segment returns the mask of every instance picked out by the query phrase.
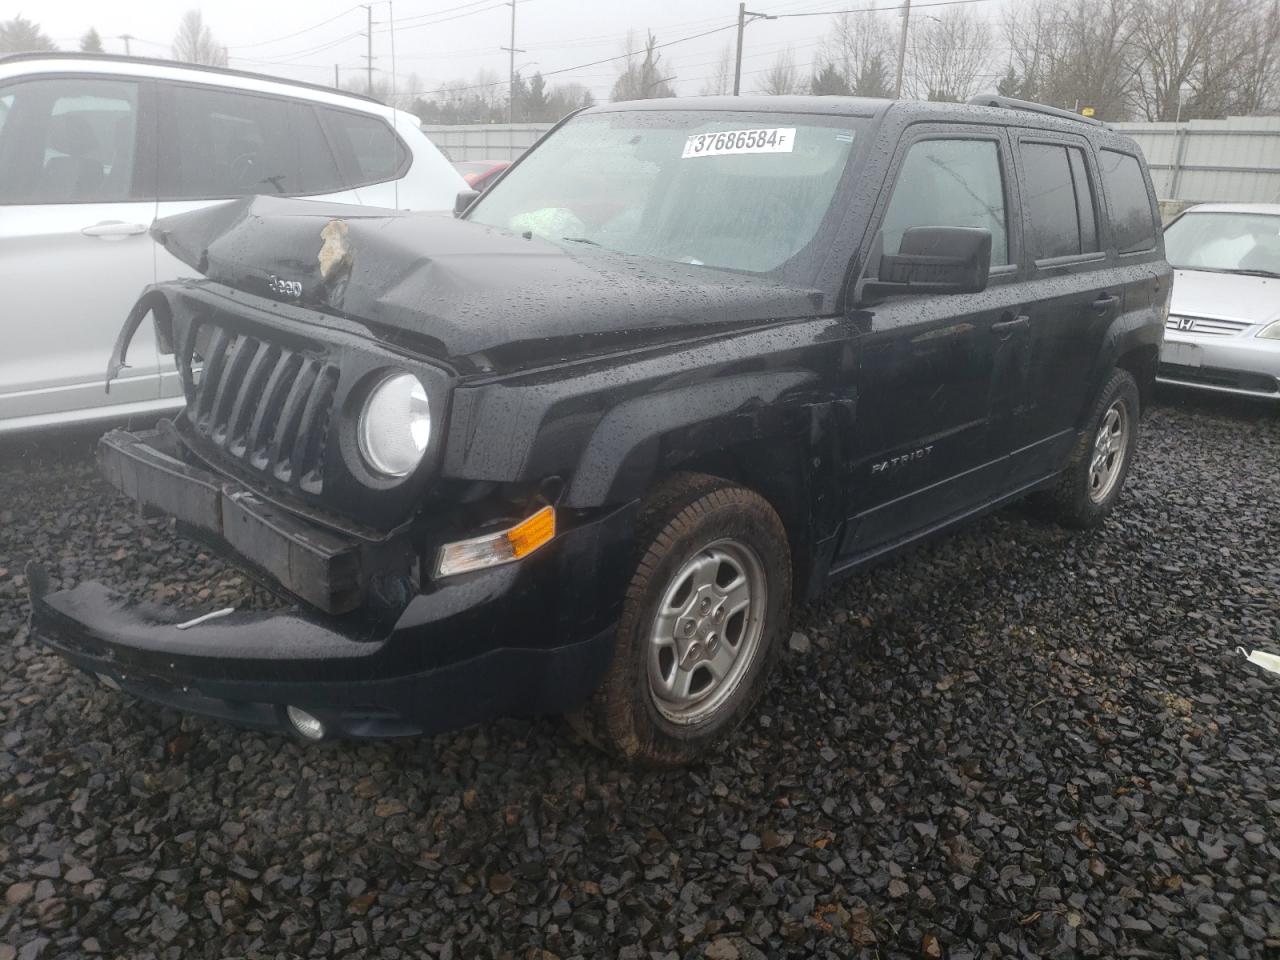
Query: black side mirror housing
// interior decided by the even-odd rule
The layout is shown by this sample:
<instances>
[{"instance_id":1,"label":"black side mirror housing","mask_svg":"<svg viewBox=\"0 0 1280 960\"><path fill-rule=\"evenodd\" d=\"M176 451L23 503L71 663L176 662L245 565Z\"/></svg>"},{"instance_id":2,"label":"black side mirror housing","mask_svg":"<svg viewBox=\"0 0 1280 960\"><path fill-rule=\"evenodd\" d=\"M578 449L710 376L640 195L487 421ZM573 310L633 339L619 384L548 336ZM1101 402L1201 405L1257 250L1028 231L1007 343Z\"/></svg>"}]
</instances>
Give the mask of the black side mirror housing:
<instances>
[{"instance_id":1,"label":"black side mirror housing","mask_svg":"<svg viewBox=\"0 0 1280 960\"><path fill-rule=\"evenodd\" d=\"M988 283L992 242L991 232L984 228L945 226L910 227L904 231L898 253L892 255L882 254L883 236L878 234L863 272L856 285L855 300L861 302L894 295L976 293L986 289Z\"/></svg>"},{"instance_id":2,"label":"black side mirror housing","mask_svg":"<svg viewBox=\"0 0 1280 960\"><path fill-rule=\"evenodd\" d=\"M468 188L458 192L455 199L454 212L455 217L460 217L468 208L480 195L480 191Z\"/></svg>"}]
</instances>

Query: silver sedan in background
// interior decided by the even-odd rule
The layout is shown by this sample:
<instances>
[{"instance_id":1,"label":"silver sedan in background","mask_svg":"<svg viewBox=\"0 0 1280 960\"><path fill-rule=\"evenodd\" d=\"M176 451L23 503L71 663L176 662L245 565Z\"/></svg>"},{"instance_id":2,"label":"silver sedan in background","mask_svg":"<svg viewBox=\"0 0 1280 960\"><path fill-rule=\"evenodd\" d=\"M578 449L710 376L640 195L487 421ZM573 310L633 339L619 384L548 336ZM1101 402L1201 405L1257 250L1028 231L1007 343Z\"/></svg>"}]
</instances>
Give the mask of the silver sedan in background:
<instances>
[{"instance_id":1,"label":"silver sedan in background","mask_svg":"<svg viewBox=\"0 0 1280 960\"><path fill-rule=\"evenodd\" d=\"M1207 204L1191 207L1165 228L1166 256L1176 272L1157 380L1162 383L1280 401L1280 204Z\"/></svg>"}]
</instances>

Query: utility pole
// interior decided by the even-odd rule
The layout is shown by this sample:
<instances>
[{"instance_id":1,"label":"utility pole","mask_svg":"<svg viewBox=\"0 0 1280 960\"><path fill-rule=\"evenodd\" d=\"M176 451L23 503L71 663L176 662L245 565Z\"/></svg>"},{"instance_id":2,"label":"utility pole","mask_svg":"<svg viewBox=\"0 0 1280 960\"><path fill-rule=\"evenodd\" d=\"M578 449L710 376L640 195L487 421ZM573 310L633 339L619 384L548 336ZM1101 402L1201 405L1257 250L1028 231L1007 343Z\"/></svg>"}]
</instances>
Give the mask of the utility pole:
<instances>
[{"instance_id":1,"label":"utility pole","mask_svg":"<svg viewBox=\"0 0 1280 960\"><path fill-rule=\"evenodd\" d=\"M902 88L910 12L910 0L904 0L901 10L902 26L899 45L894 96L898 100L902 95Z\"/></svg>"},{"instance_id":2,"label":"utility pole","mask_svg":"<svg viewBox=\"0 0 1280 960\"><path fill-rule=\"evenodd\" d=\"M125 47L125 52L126 56L131 55L130 42L134 37L130 34L126 33L124 34L118 35L117 39L124 41Z\"/></svg>"},{"instance_id":3,"label":"utility pole","mask_svg":"<svg viewBox=\"0 0 1280 960\"><path fill-rule=\"evenodd\" d=\"M373 92L372 83L373 63L374 59L372 51L373 47L372 26L373 28L372 9L372 3L363 5L367 12L367 52L366 56L367 64L367 95L372 96Z\"/></svg>"},{"instance_id":4,"label":"utility pole","mask_svg":"<svg viewBox=\"0 0 1280 960\"><path fill-rule=\"evenodd\" d=\"M744 33L745 25L750 21L746 18L773 20L775 16L747 11L744 3L740 1L738 18L737 39L733 92L734 97L740 95L740 83Z\"/></svg>"},{"instance_id":5,"label":"utility pole","mask_svg":"<svg viewBox=\"0 0 1280 960\"><path fill-rule=\"evenodd\" d=\"M739 2L737 36L733 95L738 96L740 92L740 82L745 22L745 3Z\"/></svg>"},{"instance_id":6,"label":"utility pole","mask_svg":"<svg viewBox=\"0 0 1280 960\"><path fill-rule=\"evenodd\" d=\"M508 113L508 124L514 123L515 79L515 54L527 52L515 47L516 29L516 0L508 0L508 4L511 8L510 46L498 48L509 52L509 90Z\"/></svg>"},{"instance_id":7,"label":"utility pole","mask_svg":"<svg viewBox=\"0 0 1280 960\"><path fill-rule=\"evenodd\" d=\"M333 85L335 89L340 89L339 72L339 64L335 63L334 66L334 83Z\"/></svg>"}]
</instances>

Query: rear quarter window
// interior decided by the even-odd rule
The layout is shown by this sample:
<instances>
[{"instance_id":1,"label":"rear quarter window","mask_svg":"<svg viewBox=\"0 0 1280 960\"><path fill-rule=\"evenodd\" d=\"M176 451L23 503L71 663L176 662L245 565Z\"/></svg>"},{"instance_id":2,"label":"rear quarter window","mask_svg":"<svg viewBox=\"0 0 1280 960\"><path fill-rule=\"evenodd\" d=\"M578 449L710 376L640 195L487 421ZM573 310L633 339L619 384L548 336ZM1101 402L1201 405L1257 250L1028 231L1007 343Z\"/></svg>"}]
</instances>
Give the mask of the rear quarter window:
<instances>
[{"instance_id":1,"label":"rear quarter window","mask_svg":"<svg viewBox=\"0 0 1280 960\"><path fill-rule=\"evenodd\" d=\"M326 129L348 176L350 186L355 187L388 181L400 177L407 168L409 159L407 148L387 123L379 118L331 108L321 108Z\"/></svg>"},{"instance_id":2,"label":"rear quarter window","mask_svg":"<svg viewBox=\"0 0 1280 960\"><path fill-rule=\"evenodd\" d=\"M1156 248L1157 236L1156 219L1142 167L1136 156L1115 150L1101 149L1098 154L1102 178L1110 211L1112 232L1118 254L1148 251Z\"/></svg>"}]
</instances>

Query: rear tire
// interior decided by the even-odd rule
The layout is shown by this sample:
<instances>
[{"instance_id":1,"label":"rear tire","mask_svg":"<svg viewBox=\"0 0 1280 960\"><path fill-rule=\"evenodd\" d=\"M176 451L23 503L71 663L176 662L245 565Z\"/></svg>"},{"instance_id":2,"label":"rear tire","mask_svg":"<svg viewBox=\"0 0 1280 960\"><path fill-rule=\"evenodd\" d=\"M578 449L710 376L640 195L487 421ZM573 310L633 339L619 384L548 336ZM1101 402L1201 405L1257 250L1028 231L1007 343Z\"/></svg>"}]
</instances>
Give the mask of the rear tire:
<instances>
[{"instance_id":1,"label":"rear tire","mask_svg":"<svg viewBox=\"0 0 1280 960\"><path fill-rule=\"evenodd\" d=\"M1139 391L1133 376L1125 370L1117 369L1111 374L1100 393L1081 437L1073 451L1069 463L1057 480L1056 486L1036 497L1050 516L1062 525L1077 529L1087 529L1099 526L1114 509L1136 452L1139 417Z\"/></svg>"},{"instance_id":2,"label":"rear tire","mask_svg":"<svg viewBox=\"0 0 1280 960\"><path fill-rule=\"evenodd\" d=\"M626 595L612 664L601 686L583 707L568 716L572 726L590 742L628 759L657 766L690 763L720 742L743 720L763 692L791 611L791 565L786 531L772 507L756 493L706 475L679 475L652 494L642 514L637 542L640 558Z\"/></svg>"}]
</instances>

